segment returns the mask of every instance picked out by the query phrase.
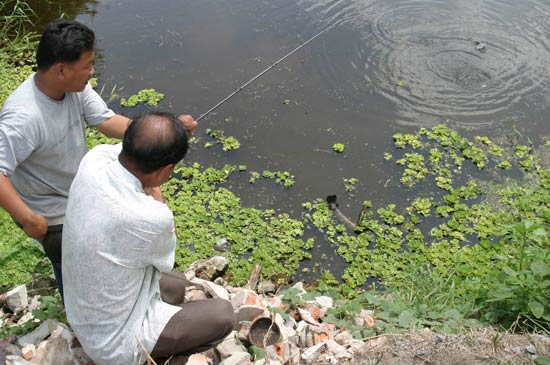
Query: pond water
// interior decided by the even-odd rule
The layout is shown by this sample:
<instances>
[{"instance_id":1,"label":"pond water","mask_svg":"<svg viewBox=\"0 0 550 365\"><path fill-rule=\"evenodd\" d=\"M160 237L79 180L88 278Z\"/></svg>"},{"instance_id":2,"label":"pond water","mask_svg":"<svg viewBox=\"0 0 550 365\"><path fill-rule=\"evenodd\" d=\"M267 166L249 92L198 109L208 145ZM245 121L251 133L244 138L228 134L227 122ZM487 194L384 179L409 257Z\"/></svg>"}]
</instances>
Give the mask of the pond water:
<instances>
[{"instance_id":1,"label":"pond water","mask_svg":"<svg viewBox=\"0 0 550 365\"><path fill-rule=\"evenodd\" d=\"M302 202L337 193L343 211L355 217L363 200L370 199L377 203L406 200L404 193L397 188L397 170L384 163L383 153L392 150L392 134L444 123L462 132L492 136L511 131L513 126L530 136L549 135L548 114L550 102L550 5L546 0L282 0L275 1L243 0L111 0L54 2L94 29L98 38L97 76L107 90L116 85L121 96L129 96L144 88L153 88L167 95L159 108L199 116L220 100L298 45L324 29L329 31L290 57L201 121L198 133L199 141L189 155L189 160L219 166L229 163L247 165L249 171L289 171L296 176L296 186L287 190L266 181L248 185L248 176L232 179L230 188L243 199L243 204L263 208L275 208L299 217ZM203 149L206 128L219 129L242 142L239 150L224 153L220 148ZM342 178L358 178L357 191L353 194L346 193ZM334 143L345 143L345 153L337 154L331 150ZM136 112L118 108L121 112L129 114Z\"/></svg>"}]
</instances>

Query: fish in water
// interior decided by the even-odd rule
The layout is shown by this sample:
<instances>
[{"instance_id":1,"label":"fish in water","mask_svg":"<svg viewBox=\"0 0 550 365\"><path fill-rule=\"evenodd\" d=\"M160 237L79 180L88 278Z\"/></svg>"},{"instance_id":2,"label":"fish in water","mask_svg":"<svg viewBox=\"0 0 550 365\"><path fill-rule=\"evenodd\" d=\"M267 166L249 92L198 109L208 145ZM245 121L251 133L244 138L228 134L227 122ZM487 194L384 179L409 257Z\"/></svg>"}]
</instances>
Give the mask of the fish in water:
<instances>
[{"instance_id":1,"label":"fish in water","mask_svg":"<svg viewBox=\"0 0 550 365\"><path fill-rule=\"evenodd\" d=\"M487 47L486 43L485 43L481 41L474 41L475 49L479 51L484 53L486 51L486 47Z\"/></svg>"}]
</instances>

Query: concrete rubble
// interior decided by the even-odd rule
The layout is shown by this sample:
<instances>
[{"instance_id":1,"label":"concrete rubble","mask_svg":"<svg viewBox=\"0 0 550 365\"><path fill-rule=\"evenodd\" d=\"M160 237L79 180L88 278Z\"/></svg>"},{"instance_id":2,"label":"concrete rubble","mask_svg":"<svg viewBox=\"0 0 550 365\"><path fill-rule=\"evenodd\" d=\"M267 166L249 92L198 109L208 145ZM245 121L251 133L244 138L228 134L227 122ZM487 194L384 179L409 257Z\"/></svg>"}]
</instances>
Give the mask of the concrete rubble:
<instances>
[{"instance_id":1,"label":"concrete rubble","mask_svg":"<svg viewBox=\"0 0 550 365\"><path fill-rule=\"evenodd\" d=\"M213 350L191 356L188 361L187 365L289 365L308 364L319 361L329 364L342 364L351 358L366 345L363 341L356 340L350 332L323 321L326 311L335 304L331 297L320 296L312 300L305 300L301 297L307 294L301 282L293 286L293 291L301 300L293 302L307 303L299 308L290 308L284 304L282 295L277 295L272 285L265 281L261 282L262 292L248 289L228 286L220 278L228 263L223 257L215 257L210 260L203 260L190 266L199 272L189 269L185 275L191 282L186 300L191 301L211 297L224 298L232 303L238 323L231 334ZM94 365L84 352L68 326L52 318L44 321L33 331L18 337L12 336L0 341L0 362L9 365L27 365L31 364L54 365ZM39 297L27 298L26 287L20 286L3 295L3 307L0 311L0 326L21 326L23 321L39 321L32 316L32 310L38 306ZM369 326L373 324L374 314L368 311L363 311L356 322ZM260 340L252 338L260 333Z\"/></svg>"}]
</instances>

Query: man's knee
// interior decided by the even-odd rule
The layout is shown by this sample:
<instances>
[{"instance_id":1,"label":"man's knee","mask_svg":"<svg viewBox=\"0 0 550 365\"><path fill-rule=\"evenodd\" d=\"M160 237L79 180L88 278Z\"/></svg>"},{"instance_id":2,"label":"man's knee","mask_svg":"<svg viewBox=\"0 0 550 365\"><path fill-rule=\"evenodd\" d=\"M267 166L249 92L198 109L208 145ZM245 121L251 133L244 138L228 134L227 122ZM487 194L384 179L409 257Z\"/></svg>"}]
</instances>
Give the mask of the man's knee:
<instances>
[{"instance_id":1,"label":"man's knee","mask_svg":"<svg viewBox=\"0 0 550 365\"><path fill-rule=\"evenodd\" d=\"M186 288L188 282L183 272L174 272L168 272L162 273L159 284L161 297L164 302L174 305L179 305L184 303Z\"/></svg>"},{"instance_id":2,"label":"man's knee","mask_svg":"<svg viewBox=\"0 0 550 365\"><path fill-rule=\"evenodd\" d=\"M223 333L222 338L228 335L233 329L235 325L236 320L233 307L229 301L221 299L213 299L215 302L215 307L213 315L216 319L216 325Z\"/></svg>"}]
</instances>

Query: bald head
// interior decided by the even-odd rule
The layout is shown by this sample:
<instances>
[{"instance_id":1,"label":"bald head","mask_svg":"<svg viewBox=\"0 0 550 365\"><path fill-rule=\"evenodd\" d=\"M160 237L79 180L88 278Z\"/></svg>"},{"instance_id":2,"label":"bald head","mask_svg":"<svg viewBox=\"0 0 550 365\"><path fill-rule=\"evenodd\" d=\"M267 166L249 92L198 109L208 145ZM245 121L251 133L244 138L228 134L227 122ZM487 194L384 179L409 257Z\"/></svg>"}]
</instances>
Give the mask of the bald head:
<instances>
[{"instance_id":1,"label":"bald head","mask_svg":"<svg viewBox=\"0 0 550 365\"><path fill-rule=\"evenodd\" d=\"M141 117L133 121L128 128L125 133L123 141L123 147L121 155L143 173L147 174L155 171L162 167L179 162L186 154L188 147L187 137L186 132L181 122L171 113L159 112L154 112Z\"/></svg>"}]
</instances>

